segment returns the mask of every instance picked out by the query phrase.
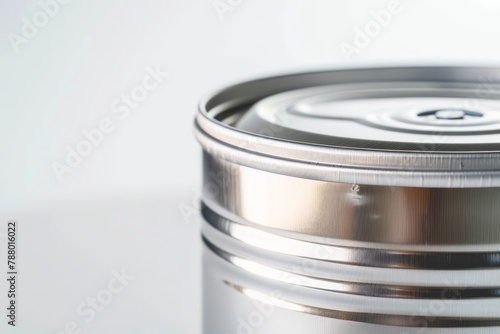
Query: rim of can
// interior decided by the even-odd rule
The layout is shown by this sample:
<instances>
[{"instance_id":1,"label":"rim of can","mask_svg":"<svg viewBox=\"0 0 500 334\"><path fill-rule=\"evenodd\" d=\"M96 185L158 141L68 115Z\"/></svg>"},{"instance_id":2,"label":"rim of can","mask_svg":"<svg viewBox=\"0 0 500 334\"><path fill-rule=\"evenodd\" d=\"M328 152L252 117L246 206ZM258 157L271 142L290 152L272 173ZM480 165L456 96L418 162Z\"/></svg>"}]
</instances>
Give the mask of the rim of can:
<instances>
[{"instance_id":1,"label":"rim of can","mask_svg":"<svg viewBox=\"0 0 500 334\"><path fill-rule=\"evenodd\" d=\"M333 145L311 141L307 142L250 132L234 126L235 122L256 103L276 94L313 87L351 83L365 83L409 81L424 83L432 82L445 83L464 83L470 85L481 85L487 77L490 85L500 85L500 68L488 67L389 67L333 70L296 73L247 81L217 90L201 99L195 123L195 133L198 140L208 153L228 161L250 167L286 175L324 181L394 186L464 188L469 187L500 187L500 134L494 133L499 141L483 145L486 149L478 151L470 150L451 149L444 144L432 151L421 151L414 149L399 150L395 149ZM438 118L458 119L463 116L452 109L440 111ZM462 113L475 113L467 110Z\"/></svg>"}]
</instances>

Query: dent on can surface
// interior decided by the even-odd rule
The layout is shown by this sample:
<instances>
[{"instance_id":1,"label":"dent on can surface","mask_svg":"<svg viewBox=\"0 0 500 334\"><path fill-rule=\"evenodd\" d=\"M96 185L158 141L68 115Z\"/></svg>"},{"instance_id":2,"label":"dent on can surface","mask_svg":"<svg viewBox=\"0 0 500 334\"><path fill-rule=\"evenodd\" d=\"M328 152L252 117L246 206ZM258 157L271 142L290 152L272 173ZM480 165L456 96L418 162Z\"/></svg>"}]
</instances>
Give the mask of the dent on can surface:
<instances>
[{"instance_id":1,"label":"dent on can surface","mask_svg":"<svg viewBox=\"0 0 500 334\"><path fill-rule=\"evenodd\" d=\"M250 81L219 90L203 99L195 123L195 134L203 148L203 196L202 200L204 255L204 328L206 333L420 333L424 330L429 333L498 333L500 325L500 68L416 67L412 68L375 68L302 73Z\"/></svg>"}]
</instances>

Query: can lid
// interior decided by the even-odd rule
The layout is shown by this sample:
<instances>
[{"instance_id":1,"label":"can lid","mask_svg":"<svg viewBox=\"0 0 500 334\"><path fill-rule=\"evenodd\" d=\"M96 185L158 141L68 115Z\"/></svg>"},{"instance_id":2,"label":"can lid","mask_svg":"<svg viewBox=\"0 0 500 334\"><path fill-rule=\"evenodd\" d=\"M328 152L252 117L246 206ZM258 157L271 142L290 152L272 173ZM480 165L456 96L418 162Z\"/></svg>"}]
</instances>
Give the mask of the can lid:
<instances>
[{"instance_id":1,"label":"can lid","mask_svg":"<svg viewBox=\"0 0 500 334\"><path fill-rule=\"evenodd\" d=\"M198 137L206 149L227 159L249 166L289 175L329 181L390 185L433 187L491 187L500 185L500 69L491 68L439 67L416 67L412 68L391 68L359 69L306 73L257 80L233 86L215 93L202 101L197 121Z\"/></svg>"},{"instance_id":2,"label":"can lid","mask_svg":"<svg viewBox=\"0 0 500 334\"><path fill-rule=\"evenodd\" d=\"M287 140L313 144L320 144L338 147L386 150L433 152L455 151L470 152L499 150L500 118L500 102L498 94L472 101L467 100L474 95L475 85L440 83L389 82L375 84L345 84L299 89L270 96L261 100L251 107L235 125L239 129Z\"/></svg>"}]
</instances>

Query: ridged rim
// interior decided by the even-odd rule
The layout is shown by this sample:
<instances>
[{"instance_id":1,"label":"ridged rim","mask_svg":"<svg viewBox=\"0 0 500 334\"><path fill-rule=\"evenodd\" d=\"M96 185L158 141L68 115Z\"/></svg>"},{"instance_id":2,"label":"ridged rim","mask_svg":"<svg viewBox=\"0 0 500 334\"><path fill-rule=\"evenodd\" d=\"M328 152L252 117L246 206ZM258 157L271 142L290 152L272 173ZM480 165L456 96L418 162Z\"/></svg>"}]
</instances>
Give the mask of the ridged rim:
<instances>
[{"instance_id":1,"label":"ridged rim","mask_svg":"<svg viewBox=\"0 0 500 334\"><path fill-rule=\"evenodd\" d=\"M202 215L206 222L220 232L251 246L273 252L330 262L369 267L427 270L448 270L500 268L500 252L477 252L467 251L445 252L403 251L333 245L319 244L273 234L253 227L243 225L229 220L219 215L202 202ZM322 247L325 252L323 256L319 257L315 255L317 247Z\"/></svg>"},{"instance_id":2,"label":"ridged rim","mask_svg":"<svg viewBox=\"0 0 500 334\"><path fill-rule=\"evenodd\" d=\"M349 252L375 252L371 249L335 249L327 253L337 258L313 257L306 247L326 247L287 238L286 243L277 236L229 221L215 214L205 207L203 211L205 220L203 227L203 242L214 262L210 262L210 271L218 281L252 299L288 310L324 317L375 324L410 327L421 327L422 321L432 328L500 326L500 316L495 313L500 293L498 282L499 266L484 268L479 264L468 262L468 265L449 266L443 270L430 270L434 267L431 258L436 255L445 261L446 257L458 259L467 255L463 253L415 253L387 251L380 254L381 258L397 260L399 255L410 256L416 259L415 264L395 265L388 262L377 264L381 267L367 267L365 262L343 261L339 258ZM426 315L424 308L439 305L437 314ZM283 291L283 298L272 300L272 291ZM482 311L471 305L481 305ZM286 246L280 248L279 243Z\"/></svg>"}]
</instances>

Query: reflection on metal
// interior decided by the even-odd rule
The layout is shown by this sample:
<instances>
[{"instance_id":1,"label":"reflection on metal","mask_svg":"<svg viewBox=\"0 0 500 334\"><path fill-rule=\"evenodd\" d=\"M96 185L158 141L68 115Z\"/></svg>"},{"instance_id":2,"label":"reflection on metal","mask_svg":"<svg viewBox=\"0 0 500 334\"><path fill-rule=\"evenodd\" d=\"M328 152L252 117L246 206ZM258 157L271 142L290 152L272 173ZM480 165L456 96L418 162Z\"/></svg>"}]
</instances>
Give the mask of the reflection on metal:
<instances>
[{"instance_id":1,"label":"reflection on metal","mask_svg":"<svg viewBox=\"0 0 500 334\"><path fill-rule=\"evenodd\" d=\"M218 230L248 245L271 251L305 258L364 266L388 268L453 270L465 269L500 268L500 252L452 252L448 253L442 252L416 252L392 251L364 248L356 248L317 244L280 236L259 230L255 228L234 223L218 215L205 205L202 205L202 215L208 223Z\"/></svg>"},{"instance_id":2,"label":"reflection on metal","mask_svg":"<svg viewBox=\"0 0 500 334\"><path fill-rule=\"evenodd\" d=\"M205 203L214 209L220 209L222 215L232 214L236 218L269 228L297 233L299 238L304 234L325 238L331 238L359 243L364 246L374 243L373 248L386 248L393 249L411 245L415 249L428 249L432 246L450 246L444 250L454 251L471 252L478 246L482 245L495 252L500 252L500 188L441 188L395 187L339 183L311 180L276 174L239 165L216 158L208 154L204 154L204 184L214 183L213 175L224 175L224 181L211 196L205 196ZM499 261L498 257L492 256L489 261Z\"/></svg>"},{"instance_id":3,"label":"reflection on metal","mask_svg":"<svg viewBox=\"0 0 500 334\"><path fill-rule=\"evenodd\" d=\"M467 318L459 317L455 318L443 317L434 317L429 322L428 317L422 316L415 316L387 314L352 312L320 308L312 306L298 304L282 300L271 299L266 295L253 290L236 285L226 281L225 283L232 288L246 295L263 303L270 303L286 309L314 315L344 320L383 325L411 327L422 327L422 321L430 325L428 326L433 328L448 327L479 327L500 326L500 318L485 318L481 319L475 318Z\"/></svg>"},{"instance_id":4,"label":"reflection on metal","mask_svg":"<svg viewBox=\"0 0 500 334\"><path fill-rule=\"evenodd\" d=\"M496 288L480 288L476 287L472 288L424 287L381 285L369 283L360 283L319 278L287 272L266 266L231 254L219 248L205 238L203 238L204 243L213 252L230 263L252 274L287 283L292 282L306 287L336 292L376 297L396 298L427 299L467 299L496 297L500 297L500 286Z\"/></svg>"}]
</instances>

